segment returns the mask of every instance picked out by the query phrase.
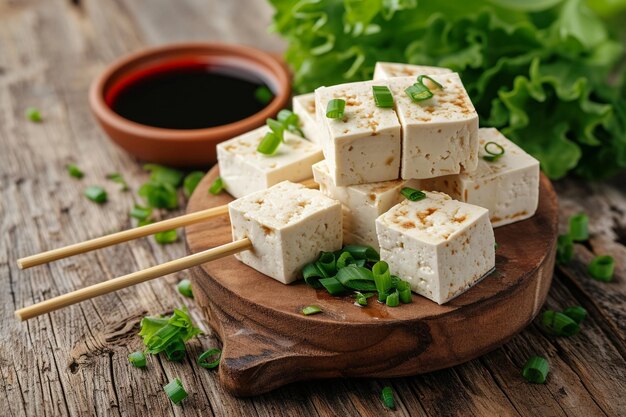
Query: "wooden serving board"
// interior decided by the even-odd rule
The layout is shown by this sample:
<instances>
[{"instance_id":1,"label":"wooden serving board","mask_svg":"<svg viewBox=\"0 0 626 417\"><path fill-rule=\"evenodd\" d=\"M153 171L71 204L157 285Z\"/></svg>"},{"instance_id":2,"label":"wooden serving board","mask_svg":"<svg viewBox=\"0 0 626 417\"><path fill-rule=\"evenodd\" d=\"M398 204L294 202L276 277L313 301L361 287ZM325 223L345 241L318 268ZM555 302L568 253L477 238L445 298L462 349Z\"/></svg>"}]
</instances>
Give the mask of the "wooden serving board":
<instances>
[{"instance_id":1,"label":"wooden serving board","mask_svg":"<svg viewBox=\"0 0 626 417\"><path fill-rule=\"evenodd\" d=\"M368 308L355 307L352 297L332 297L324 290L315 290L302 282L284 285L239 262L232 256L194 268L192 273L194 296L224 344L219 371L220 379L229 391L238 396L258 395L297 380L338 377L393 377L414 375L454 366L482 355L503 344L529 324L545 301L551 282L555 257L558 213L556 195L548 179L542 175L539 207L535 216L527 220L495 229L498 246L495 271L465 293L442 306L414 294L412 303L391 309L371 299ZM193 253L232 241L228 215L185 228L188 250ZM233 201L227 193L215 197L205 191L219 174L214 167L204 178L189 201L188 213ZM305 317L299 311L311 303L320 306L324 313Z\"/></svg>"}]
</instances>

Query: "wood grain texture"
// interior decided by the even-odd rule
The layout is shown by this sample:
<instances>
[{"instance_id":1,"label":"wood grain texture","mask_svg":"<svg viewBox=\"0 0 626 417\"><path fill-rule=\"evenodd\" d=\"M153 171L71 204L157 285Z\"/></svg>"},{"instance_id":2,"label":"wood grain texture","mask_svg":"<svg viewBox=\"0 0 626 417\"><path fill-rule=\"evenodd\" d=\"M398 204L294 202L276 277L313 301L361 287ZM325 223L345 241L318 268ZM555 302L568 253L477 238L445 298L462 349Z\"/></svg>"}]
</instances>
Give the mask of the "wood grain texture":
<instances>
[{"instance_id":1,"label":"wood grain texture","mask_svg":"<svg viewBox=\"0 0 626 417\"><path fill-rule=\"evenodd\" d=\"M559 195L562 233L568 215L582 210L592 214L590 245L577 245L576 261L556 272L546 305L548 309L580 304L591 313L580 334L571 338L550 338L534 323L501 348L465 364L415 377L392 379L333 379L308 383L295 383L256 398L238 399L224 391L216 373L197 368L192 361L206 348L219 345L198 306L175 291L176 280L189 275L182 273L112 294L21 324L13 319L14 309L97 282L185 255L183 242L162 247L149 238L19 272L15 259L132 226L127 214L136 198L134 191L148 178L139 164L108 141L88 112L87 93L89 82L111 60L144 46L183 40L213 40L240 42L274 51L282 50L282 42L265 31L272 13L264 0L135 0L83 1L40 0L24 1L0 0L0 287L0 416L262 416L538 416L626 416L626 366L624 359L626 344L626 176L602 185L569 180L554 184ZM125 355L142 347L137 335L139 319L146 314L165 314L185 303L206 334L189 343L189 358L179 365L151 356L146 370L130 368ZM518 375L524 360L533 353L547 356L552 368L547 385L537 386L526 384ZM607 284L589 279L584 268L591 255L613 253L619 263L615 280ZM191 395L179 408L172 405L163 394L162 385L178 375ZM109 192L111 202L99 207L80 195L88 184L103 184ZM395 412L386 411L377 396L385 384L394 387L398 406ZM121 193L103 177L114 170L123 173L134 192ZM38 106L46 117L43 124L32 124L23 118L25 107ZM64 164L75 162L88 174L80 181L68 177ZM163 214L171 217L183 211Z\"/></svg>"}]
</instances>

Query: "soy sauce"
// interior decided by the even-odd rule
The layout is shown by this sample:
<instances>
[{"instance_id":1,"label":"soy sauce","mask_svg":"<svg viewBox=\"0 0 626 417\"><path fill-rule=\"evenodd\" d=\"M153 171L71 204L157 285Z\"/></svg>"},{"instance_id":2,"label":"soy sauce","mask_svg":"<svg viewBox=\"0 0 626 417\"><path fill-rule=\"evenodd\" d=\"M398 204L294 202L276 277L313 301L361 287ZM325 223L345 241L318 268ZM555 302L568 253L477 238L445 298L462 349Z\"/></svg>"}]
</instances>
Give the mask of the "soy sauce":
<instances>
[{"instance_id":1,"label":"soy sauce","mask_svg":"<svg viewBox=\"0 0 626 417\"><path fill-rule=\"evenodd\" d=\"M122 117L141 124L155 127L171 129L198 129L214 127L238 121L254 114L263 109L269 103L260 101L256 96L258 89L263 87L271 89L262 79L241 69L233 67L211 65L204 62L174 62L151 68L128 76L113 86L105 99L109 106Z\"/></svg>"}]
</instances>

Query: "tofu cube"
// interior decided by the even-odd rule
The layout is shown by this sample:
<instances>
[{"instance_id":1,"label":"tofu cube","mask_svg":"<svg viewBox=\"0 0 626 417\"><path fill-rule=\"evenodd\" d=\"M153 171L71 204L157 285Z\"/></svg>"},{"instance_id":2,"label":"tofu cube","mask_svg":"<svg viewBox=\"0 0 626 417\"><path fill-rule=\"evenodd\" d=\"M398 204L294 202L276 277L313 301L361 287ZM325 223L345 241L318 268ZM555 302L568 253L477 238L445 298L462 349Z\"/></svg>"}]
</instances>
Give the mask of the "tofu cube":
<instances>
[{"instance_id":1,"label":"tofu cube","mask_svg":"<svg viewBox=\"0 0 626 417\"><path fill-rule=\"evenodd\" d=\"M386 81L366 81L319 88L315 91L318 126L322 135L321 145L328 164L329 171L335 185L340 186L394 180L399 177L401 150L401 141L400 124L393 108L380 108L375 105L372 89L374 85L386 85ZM332 99L342 99L346 102L344 117L340 119L331 119L326 117L327 104Z\"/></svg>"},{"instance_id":2,"label":"tofu cube","mask_svg":"<svg viewBox=\"0 0 626 417\"><path fill-rule=\"evenodd\" d=\"M416 103L405 93L405 89L416 82L416 77L405 77L386 79L394 96L397 112L402 128L402 146L401 179L422 179L455 174L476 169L478 158L478 116L470 99L457 73L431 76L445 88L437 89L428 80L424 80L434 94L432 98Z\"/></svg>"},{"instance_id":3,"label":"tofu cube","mask_svg":"<svg viewBox=\"0 0 626 417\"><path fill-rule=\"evenodd\" d=\"M339 201L342 205L343 209L344 244L358 244L370 246L378 250L379 246L375 224L376 218L404 199L400 192L403 187L413 187L412 181L397 180L350 186L335 186L330 175L326 161L321 161L312 166L314 179L320 186L320 191L329 197Z\"/></svg>"},{"instance_id":4,"label":"tofu cube","mask_svg":"<svg viewBox=\"0 0 626 417\"><path fill-rule=\"evenodd\" d=\"M452 198L488 209L493 227L498 227L528 218L534 215L538 205L539 191L540 166L538 161L504 136L496 128L481 128L478 133L479 143L479 156L478 165L475 171L425 180L421 181L421 187L428 190L439 191L449 194ZM503 147L505 151L504 155L492 163L483 159L486 154L484 146L489 142L494 142ZM489 149L494 149L492 144Z\"/></svg>"},{"instance_id":5,"label":"tofu cube","mask_svg":"<svg viewBox=\"0 0 626 417\"><path fill-rule=\"evenodd\" d=\"M284 142L280 144L275 154L267 155L257 152L258 145L269 130L268 126L264 126L224 142L217 145L217 154L220 172L226 190L235 198L239 198L251 193L262 190L285 180L296 182L311 178L312 174L311 166L324 158L319 146L289 132L284 132Z\"/></svg>"},{"instance_id":6,"label":"tofu cube","mask_svg":"<svg viewBox=\"0 0 626 417\"><path fill-rule=\"evenodd\" d=\"M447 68L430 66L414 65L401 63L381 62L377 62L375 65L373 79L376 80L398 77L404 77L409 76L416 77L419 75L431 75L452 73L453 71Z\"/></svg>"},{"instance_id":7,"label":"tofu cube","mask_svg":"<svg viewBox=\"0 0 626 417\"><path fill-rule=\"evenodd\" d=\"M487 210L483 208L454 200L442 193L428 192L425 199L414 202L406 200L395 206L376 220L376 225L380 246L381 259L387 262L392 273L409 282L413 291L440 304L447 302L465 291L478 281L495 267L495 241Z\"/></svg>"},{"instance_id":8,"label":"tofu cube","mask_svg":"<svg viewBox=\"0 0 626 417\"><path fill-rule=\"evenodd\" d=\"M265 190L259 191L234 201L228 205L232 231L233 241L248 237L253 245L253 249L234 255L243 263L283 283L288 284L298 279L303 266L316 259L321 251L336 251L342 248L342 216L340 203L323 195L320 191L306 188L302 185L285 181Z\"/></svg>"},{"instance_id":9,"label":"tofu cube","mask_svg":"<svg viewBox=\"0 0 626 417\"><path fill-rule=\"evenodd\" d=\"M293 112L299 116L300 128L305 135L305 138L317 144L320 144L320 130L318 127L316 118L315 93L310 93L308 94L299 95L293 97L292 104Z\"/></svg>"}]
</instances>

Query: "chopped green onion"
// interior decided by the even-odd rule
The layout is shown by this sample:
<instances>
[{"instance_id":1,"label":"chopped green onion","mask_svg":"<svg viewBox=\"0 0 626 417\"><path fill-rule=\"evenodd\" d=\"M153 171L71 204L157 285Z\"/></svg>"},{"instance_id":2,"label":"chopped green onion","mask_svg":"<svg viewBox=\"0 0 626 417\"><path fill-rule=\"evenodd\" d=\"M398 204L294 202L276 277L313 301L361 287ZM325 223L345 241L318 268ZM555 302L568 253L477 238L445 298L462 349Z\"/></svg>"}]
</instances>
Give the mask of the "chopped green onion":
<instances>
[{"instance_id":1,"label":"chopped green onion","mask_svg":"<svg viewBox=\"0 0 626 417\"><path fill-rule=\"evenodd\" d=\"M193 171L187 175L184 179L183 184L183 190L186 197L189 198L193 193L199 183L203 178L205 174L201 171Z\"/></svg>"},{"instance_id":2,"label":"chopped green onion","mask_svg":"<svg viewBox=\"0 0 626 417\"><path fill-rule=\"evenodd\" d=\"M387 386L382 389L381 396L381 398L385 407L392 410L395 409L395 402L393 389L389 386Z\"/></svg>"},{"instance_id":3,"label":"chopped green onion","mask_svg":"<svg viewBox=\"0 0 626 417\"><path fill-rule=\"evenodd\" d=\"M299 116L291 111L292 110L285 109L281 109L283 110L280 110L277 116L277 120L287 126L298 126L299 122Z\"/></svg>"},{"instance_id":4,"label":"chopped green onion","mask_svg":"<svg viewBox=\"0 0 626 417\"><path fill-rule=\"evenodd\" d=\"M356 300L355 303L360 306L366 306L369 304L368 303L367 299L374 295L374 293L366 293L356 292L354 296L355 296Z\"/></svg>"},{"instance_id":5,"label":"chopped green onion","mask_svg":"<svg viewBox=\"0 0 626 417\"><path fill-rule=\"evenodd\" d=\"M135 367L140 368L142 368L146 366L146 358L143 352L137 351L128 355L128 359L131 364Z\"/></svg>"},{"instance_id":6,"label":"chopped green onion","mask_svg":"<svg viewBox=\"0 0 626 417\"><path fill-rule=\"evenodd\" d=\"M264 85L257 88L254 93L256 100L262 104L268 104L274 98L274 94L272 92L267 86Z\"/></svg>"},{"instance_id":7,"label":"chopped green onion","mask_svg":"<svg viewBox=\"0 0 626 417\"><path fill-rule=\"evenodd\" d=\"M182 361L185 355L186 351L184 342L179 338L177 338L165 346L165 352L166 356L169 361L179 362Z\"/></svg>"},{"instance_id":8,"label":"chopped green onion","mask_svg":"<svg viewBox=\"0 0 626 417\"><path fill-rule=\"evenodd\" d=\"M490 162L494 162L496 161L504 155L505 151L505 150L502 146L495 142L491 141L485 144L484 149L485 151L488 155L483 156L483 159ZM489 148L490 145L497 148L497 151L491 150Z\"/></svg>"},{"instance_id":9,"label":"chopped green onion","mask_svg":"<svg viewBox=\"0 0 626 417\"><path fill-rule=\"evenodd\" d=\"M569 307L564 310L563 313L564 314L569 317L578 324L580 325L581 322L585 319L587 315L587 310L580 306L572 306L574 307Z\"/></svg>"},{"instance_id":10,"label":"chopped green onion","mask_svg":"<svg viewBox=\"0 0 626 417\"><path fill-rule=\"evenodd\" d=\"M257 152L267 155L271 155L275 153L281 142L281 138L272 132L267 132L266 134L259 144L257 148Z\"/></svg>"},{"instance_id":11,"label":"chopped green onion","mask_svg":"<svg viewBox=\"0 0 626 417\"><path fill-rule=\"evenodd\" d=\"M137 225L139 227L154 223L155 222L151 219L140 219Z\"/></svg>"},{"instance_id":12,"label":"chopped green onion","mask_svg":"<svg viewBox=\"0 0 626 417\"><path fill-rule=\"evenodd\" d=\"M386 299L385 301L387 306L392 307L396 307L400 305L399 291L395 290L388 294L387 293Z\"/></svg>"},{"instance_id":13,"label":"chopped green onion","mask_svg":"<svg viewBox=\"0 0 626 417\"><path fill-rule=\"evenodd\" d=\"M387 296L392 288L392 281L390 272L389 267L387 263L383 261L379 261L372 267L372 271L374 278L376 289L378 292L378 300L382 302L386 301Z\"/></svg>"},{"instance_id":14,"label":"chopped green onion","mask_svg":"<svg viewBox=\"0 0 626 417\"><path fill-rule=\"evenodd\" d=\"M345 105L345 100L341 99L330 99L327 105L326 114L326 118L337 119L344 117Z\"/></svg>"},{"instance_id":15,"label":"chopped green onion","mask_svg":"<svg viewBox=\"0 0 626 417\"><path fill-rule=\"evenodd\" d=\"M302 130L296 125L290 125L292 124L288 125L287 126L287 130L303 138L305 138L305 136Z\"/></svg>"},{"instance_id":16,"label":"chopped green onion","mask_svg":"<svg viewBox=\"0 0 626 417\"><path fill-rule=\"evenodd\" d=\"M329 277L327 278L323 278L319 279L319 283L332 295L339 295L345 293L346 289L337 278L333 277Z\"/></svg>"},{"instance_id":17,"label":"chopped green onion","mask_svg":"<svg viewBox=\"0 0 626 417\"><path fill-rule=\"evenodd\" d=\"M365 260L375 262L380 260L380 256L378 252L370 246L360 245L348 245L344 247L342 251L350 253L354 259L361 260Z\"/></svg>"},{"instance_id":18,"label":"chopped green onion","mask_svg":"<svg viewBox=\"0 0 626 417\"><path fill-rule=\"evenodd\" d=\"M197 360L197 364L201 367L208 369L213 369L219 366L220 360L221 360L222 350L218 348L213 348L204 352L199 356ZM215 357L212 362L208 360Z\"/></svg>"},{"instance_id":19,"label":"chopped green onion","mask_svg":"<svg viewBox=\"0 0 626 417\"><path fill-rule=\"evenodd\" d=\"M322 311L320 307L315 305L312 305L305 307L300 311L305 315L311 315L319 313L323 312Z\"/></svg>"},{"instance_id":20,"label":"chopped green onion","mask_svg":"<svg viewBox=\"0 0 626 417\"><path fill-rule=\"evenodd\" d=\"M179 378L175 378L175 379L163 387L163 388L166 393L168 397L174 404L178 404L188 396L188 395L183 386Z\"/></svg>"},{"instance_id":21,"label":"chopped green onion","mask_svg":"<svg viewBox=\"0 0 626 417\"><path fill-rule=\"evenodd\" d=\"M215 181L214 181L209 189L209 193L216 195L220 194L223 190L224 189L224 185L223 181L221 177L217 177Z\"/></svg>"},{"instance_id":22,"label":"chopped green onion","mask_svg":"<svg viewBox=\"0 0 626 417\"><path fill-rule=\"evenodd\" d=\"M588 240L589 236L588 225L589 220L587 215L583 213L578 214L574 215L569 218L569 234L573 241L584 241Z\"/></svg>"},{"instance_id":23,"label":"chopped green onion","mask_svg":"<svg viewBox=\"0 0 626 417\"><path fill-rule=\"evenodd\" d=\"M175 187L168 183L161 183L150 181L141 186L138 193L147 203L151 207L159 208L174 209L178 207L178 198Z\"/></svg>"},{"instance_id":24,"label":"chopped green onion","mask_svg":"<svg viewBox=\"0 0 626 417\"><path fill-rule=\"evenodd\" d=\"M333 252L321 252L320 256L317 262L317 266L324 272L326 277L335 275L337 271L336 264L335 256Z\"/></svg>"},{"instance_id":25,"label":"chopped green onion","mask_svg":"<svg viewBox=\"0 0 626 417\"><path fill-rule=\"evenodd\" d=\"M175 229L156 233L154 237L157 243L162 244L168 244L176 242L178 239L177 231Z\"/></svg>"},{"instance_id":26,"label":"chopped green onion","mask_svg":"<svg viewBox=\"0 0 626 417\"><path fill-rule=\"evenodd\" d=\"M342 252L336 262L336 266L337 270L339 270L351 264L355 264L355 260L351 253L347 252Z\"/></svg>"},{"instance_id":27,"label":"chopped green onion","mask_svg":"<svg viewBox=\"0 0 626 417\"><path fill-rule=\"evenodd\" d=\"M410 97L413 102L420 102L432 98L433 94L424 84L420 83L416 83L405 89L405 93Z\"/></svg>"},{"instance_id":28,"label":"chopped green onion","mask_svg":"<svg viewBox=\"0 0 626 417\"><path fill-rule=\"evenodd\" d=\"M276 136L282 141L284 141L284 131L286 127L280 122L276 120L269 118L265 120L267 125Z\"/></svg>"},{"instance_id":29,"label":"chopped green onion","mask_svg":"<svg viewBox=\"0 0 626 417\"><path fill-rule=\"evenodd\" d=\"M548 310L543 313L542 320L543 325L552 333L557 336L571 336L577 333L580 329L578 323L563 313Z\"/></svg>"},{"instance_id":30,"label":"chopped green onion","mask_svg":"<svg viewBox=\"0 0 626 417\"><path fill-rule=\"evenodd\" d=\"M549 372L549 365L546 359L538 356L534 356L529 358L523 368L522 373L523 377L528 381L535 384L543 384L545 381Z\"/></svg>"},{"instance_id":31,"label":"chopped green onion","mask_svg":"<svg viewBox=\"0 0 626 417\"><path fill-rule=\"evenodd\" d=\"M612 280L614 273L614 261L613 257L609 256L598 256L592 260L588 267L588 272L594 279L605 282L608 282Z\"/></svg>"},{"instance_id":32,"label":"chopped green onion","mask_svg":"<svg viewBox=\"0 0 626 417\"><path fill-rule=\"evenodd\" d=\"M359 267L355 265L350 266L340 269L337 273L336 278L343 286L354 290L365 291L375 291L377 287L374 281L374 274L368 269L363 267Z\"/></svg>"},{"instance_id":33,"label":"chopped green onion","mask_svg":"<svg viewBox=\"0 0 626 417\"><path fill-rule=\"evenodd\" d=\"M98 186L88 186L84 191L84 195L89 199L99 204L105 203L108 199L106 191L102 187Z\"/></svg>"},{"instance_id":34,"label":"chopped green onion","mask_svg":"<svg viewBox=\"0 0 626 417\"><path fill-rule=\"evenodd\" d=\"M66 167L68 172L70 176L81 179L84 175L84 173L74 164L68 164Z\"/></svg>"},{"instance_id":35,"label":"chopped green onion","mask_svg":"<svg viewBox=\"0 0 626 417\"><path fill-rule=\"evenodd\" d=\"M571 237L568 233L567 235L560 235L557 240L557 244L556 259L557 264L565 264L569 262L573 259L574 255L574 244Z\"/></svg>"},{"instance_id":36,"label":"chopped green onion","mask_svg":"<svg viewBox=\"0 0 626 417\"><path fill-rule=\"evenodd\" d=\"M139 205L134 205L133 209L131 209L130 216L139 220L144 220L150 217L152 213L152 208L148 207L144 207Z\"/></svg>"},{"instance_id":37,"label":"chopped green onion","mask_svg":"<svg viewBox=\"0 0 626 417\"><path fill-rule=\"evenodd\" d=\"M402 188L401 193L404 197L411 201L419 201L425 198L426 198L426 194L422 191L407 187L403 187L405 188Z\"/></svg>"},{"instance_id":38,"label":"chopped green onion","mask_svg":"<svg viewBox=\"0 0 626 417\"><path fill-rule=\"evenodd\" d=\"M178 292L184 296L189 298L193 298L193 295L191 281L188 279L183 279L177 284L177 288Z\"/></svg>"},{"instance_id":39,"label":"chopped green onion","mask_svg":"<svg viewBox=\"0 0 626 417\"><path fill-rule=\"evenodd\" d=\"M120 190L123 191L128 191L129 187L127 183L123 177L120 173L109 173L111 174L107 174L106 178L110 180L119 184L121 185Z\"/></svg>"},{"instance_id":40,"label":"chopped green onion","mask_svg":"<svg viewBox=\"0 0 626 417\"><path fill-rule=\"evenodd\" d=\"M411 290L410 285L407 281L400 280L396 286L397 290L399 294L399 298L402 303L407 304L412 302L412 294Z\"/></svg>"},{"instance_id":41,"label":"chopped green onion","mask_svg":"<svg viewBox=\"0 0 626 417\"><path fill-rule=\"evenodd\" d=\"M145 164L143 167L144 170L151 172L150 180L157 183L163 183L171 185L173 187L178 187L181 183L185 174L182 171L156 164Z\"/></svg>"},{"instance_id":42,"label":"chopped green onion","mask_svg":"<svg viewBox=\"0 0 626 417\"><path fill-rule=\"evenodd\" d=\"M155 354L162 352L171 341L179 339L184 342L201 333L201 330L194 326L185 306L180 309L175 309L173 313L169 318L155 317L144 317L141 321L140 325L141 329L139 334L143 339L143 341L147 348L146 353Z\"/></svg>"},{"instance_id":43,"label":"chopped green onion","mask_svg":"<svg viewBox=\"0 0 626 417\"><path fill-rule=\"evenodd\" d=\"M375 103L377 107L386 108L392 108L394 104L393 96L392 96L391 92L387 86L372 86L373 95L374 97Z\"/></svg>"},{"instance_id":44,"label":"chopped green onion","mask_svg":"<svg viewBox=\"0 0 626 417\"><path fill-rule=\"evenodd\" d=\"M427 75L421 75L417 77L417 82L423 85L425 85L423 80L426 79L427 79L431 82L439 89L444 89L443 85L442 85L431 77Z\"/></svg>"},{"instance_id":45,"label":"chopped green onion","mask_svg":"<svg viewBox=\"0 0 626 417\"><path fill-rule=\"evenodd\" d=\"M25 114L28 119L33 122L41 122L42 120L42 116L40 112L37 108L33 107L30 107L26 109Z\"/></svg>"},{"instance_id":46,"label":"chopped green onion","mask_svg":"<svg viewBox=\"0 0 626 417\"><path fill-rule=\"evenodd\" d=\"M322 284L319 282L320 278L329 277L318 267L317 262L313 262L315 263L310 263L304 266L302 273L304 279L306 283L314 288L322 288Z\"/></svg>"}]
</instances>

